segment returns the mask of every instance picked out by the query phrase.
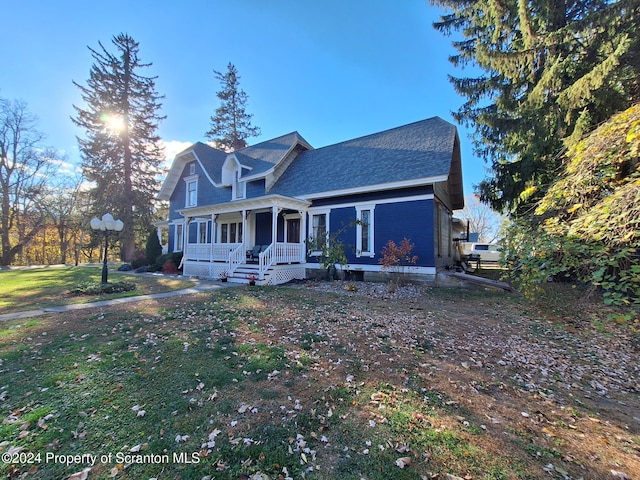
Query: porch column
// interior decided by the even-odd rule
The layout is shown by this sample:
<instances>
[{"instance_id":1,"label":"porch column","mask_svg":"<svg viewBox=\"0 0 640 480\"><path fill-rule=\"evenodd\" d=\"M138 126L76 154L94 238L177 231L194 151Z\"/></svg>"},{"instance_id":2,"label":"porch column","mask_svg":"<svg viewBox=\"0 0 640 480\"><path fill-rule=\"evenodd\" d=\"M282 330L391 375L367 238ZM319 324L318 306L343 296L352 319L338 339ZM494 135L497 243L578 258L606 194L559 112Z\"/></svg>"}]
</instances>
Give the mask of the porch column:
<instances>
[{"instance_id":1,"label":"porch column","mask_svg":"<svg viewBox=\"0 0 640 480\"><path fill-rule=\"evenodd\" d=\"M247 233L246 226L247 214L247 210L243 208L242 213L242 240L243 250L246 252L247 249L245 240Z\"/></svg>"},{"instance_id":2,"label":"porch column","mask_svg":"<svg viewBox=\"0 0 640 480\"><path fill-rule=\"evenodd\" d=\"M272 237L273 251L275 254L275 244L277 240L277 225L278 207L274 205L272 208Z\"/></svg>"},{"instance_id":3,"label":"porch column","mask_svg":"<svg viewBox=\"0 0 640 480\"><path fill-rule=\"evenodd\" d=\"M306 263L306 227L307 213L304 211L299 211L300 219L300 238L299 240L302 245L300 256L300 263Z\"/></svg>"},{"instance_id":4,"label":"porch column","mask_svg":"<svg viewBox=\"0 0 640 480\"><path fill-rule=\"evenodd\" d=\"M213 247L216 243L216 214L212 212L211 217L211 248L209 251L209 262L213 262L214 259L213 254Z\"/></svg>"},{"instance_id":5,"label":"porch column","mask_svg":"<svg viewBox=\"0 0 640 480\"><path fill-rule=\"evenodd\" d=\"M182 249L183 253L183 257L181 263L181 267L187 257L188 244L189 232L190 217L185 217L185 221L184 223L182 235L183 235Z\"/></svg>"}]
</instances>

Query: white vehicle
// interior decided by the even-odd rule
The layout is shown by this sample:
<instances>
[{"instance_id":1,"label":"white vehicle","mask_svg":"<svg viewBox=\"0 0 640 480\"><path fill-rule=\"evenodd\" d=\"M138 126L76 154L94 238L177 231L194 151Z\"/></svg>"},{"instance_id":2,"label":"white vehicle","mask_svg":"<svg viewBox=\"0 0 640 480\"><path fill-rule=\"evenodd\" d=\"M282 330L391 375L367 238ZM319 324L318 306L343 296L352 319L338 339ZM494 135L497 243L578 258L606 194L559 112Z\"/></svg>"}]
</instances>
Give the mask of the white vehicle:
<instances>
[{"instance_id":1,"label":"white vehicle","mask_svg":"<svg viewBox=\"0 0 640 480\"><path fill-rule=\"evenodd\" d=\"M471 260L475 260L478 255L481 262L499 262L502 248L499 244L477 243L471 243L467 242L463 244L463 254L465 255L471 256Z\"/></svg>"}]
</instances>

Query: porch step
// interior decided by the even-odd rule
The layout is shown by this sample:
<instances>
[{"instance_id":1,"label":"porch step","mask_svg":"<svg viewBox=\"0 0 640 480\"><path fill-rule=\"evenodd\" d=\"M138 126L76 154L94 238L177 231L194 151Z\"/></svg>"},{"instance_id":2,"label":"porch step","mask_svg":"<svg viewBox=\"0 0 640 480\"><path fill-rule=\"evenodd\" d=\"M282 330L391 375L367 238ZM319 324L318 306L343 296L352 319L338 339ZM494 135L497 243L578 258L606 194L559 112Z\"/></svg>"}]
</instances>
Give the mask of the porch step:
<instances>
[{"instance_id":1,"label":"porch step","mask_svg":"<svg viewBox=\"0 0 640 480\"><path fill-rule=\"evenodd\" d=\"M259 265L255 264L243 264L238 266L230 277L229 276L230 281L237 283L249 283L249 279L254 276L257 280L259 273ZM270 273L267 271L265 274L265 280L269 279ZM260 285L266 283L265 281L257 281L257 284Z\"/></svg>"}]
</instances>

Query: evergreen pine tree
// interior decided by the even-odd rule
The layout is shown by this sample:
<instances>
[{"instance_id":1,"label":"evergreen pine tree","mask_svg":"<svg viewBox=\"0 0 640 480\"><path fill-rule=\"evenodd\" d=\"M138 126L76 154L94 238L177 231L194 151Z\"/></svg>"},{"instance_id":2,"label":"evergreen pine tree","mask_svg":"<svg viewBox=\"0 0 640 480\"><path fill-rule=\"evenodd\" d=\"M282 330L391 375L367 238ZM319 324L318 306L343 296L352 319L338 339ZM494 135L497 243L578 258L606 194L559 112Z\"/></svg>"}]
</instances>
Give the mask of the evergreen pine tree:
<instances>
[{"instance_id":1,"label":"evergreen pine tree","mask_svg":"<svg viewBox=\"0 0 640 480\"><path fill-rule=\"evenodd\" d=\"M640 38L638 34L638 0L569 0L561 2L545 0L430 0L450 10L434 26L445 33L460 31L464 38L453 43L459 53L449 58L455 66L474 65L484 72L476 78L451 78L456 90L467 99L455 114L456 120L475 129L474 143L477 154L492 165L493 176L483 181L479 187L482 199L497 209L518 214L531 214L533 203L543 197L548 187L555 181L564 150L615 113L628 107L640 98Z\"/></svg>"},{"instance_id":2,"label":"evergreen pine tree","mask_svg":"<svg viewBox=\"0 0 640 480\"><path fill-rule=\"evenodd\" d=\"M158 115L162 97L155 92L155 77L145 77L138 73L140 69L151 66L141 62L138 54L140 45L128 34L120 34L111 39L117 53L111 53L99 42L99 50L89 49L94 60L86 86L73 82L80 90L87 107L83 108L75 106L76 116L73 120L75 124L85 129L85 138L78 138L84 175L94 184L91 195L95 215L100 216L108 211L124 222L124 229L121 235L124 261L131 261L135 258L136 240L144 241L153 212L153 202L159 187L158 175L163 157L163 151L157 131L159 122L165 118Z\"/></svg>"},{"instance_id":3,"label":"evergreen pine tree","mask_svg":"<svg viewBox=\"0 0 640 480\"><path fill-rule=\"evenodd\" d=\"M216 78L222 83L222 90L216 93L222 104L215 111L215 115L211 117L211 128L205 135L221 147L229 151L236 150L247 146L246 139L260 135L260 129L251 125L251 119L253 115L246 112L247 95L239 86L239 77L236 67L229 62L227 73L223 74L214 70Z\"/></svg>"},{"instance_id":4,"label":"evergreen pine tree","mask_svg":"<svg viewBox=\"0 0 640 480\"><path fill-rule=\"evenodd\" d=\"M150 230L147 238L145 251L146 253L146 259L147 265L154 265L159 257L162 255L162 247L160 241L158 237L158 233L154 230Z\"/></svg>"}]
</instances>

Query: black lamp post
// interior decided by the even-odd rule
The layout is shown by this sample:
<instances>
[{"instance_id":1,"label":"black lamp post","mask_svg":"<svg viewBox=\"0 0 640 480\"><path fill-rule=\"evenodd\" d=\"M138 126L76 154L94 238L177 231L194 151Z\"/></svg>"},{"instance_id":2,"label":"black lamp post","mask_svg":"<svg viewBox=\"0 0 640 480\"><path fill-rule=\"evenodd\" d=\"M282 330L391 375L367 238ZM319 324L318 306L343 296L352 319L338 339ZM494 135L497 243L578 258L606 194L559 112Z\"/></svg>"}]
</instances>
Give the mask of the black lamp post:
<instances>
[{"instance_id":1,"label":"black lamp post","mask_svg":"<svg viewBox=\"0 0 640 480\"><path fill-rule=\"evenodd\" d=\"M105 238L104 256L102 274L102 284L108 283L108 269L107 265L108 243L109 235L113 232L118 232L122 231L124 225L121 220L114 220L112 214L108 213L102 216L102 219L94 218L90 221L91 228L97 232L102 232Z\"/></svg>"}]
</instances>

